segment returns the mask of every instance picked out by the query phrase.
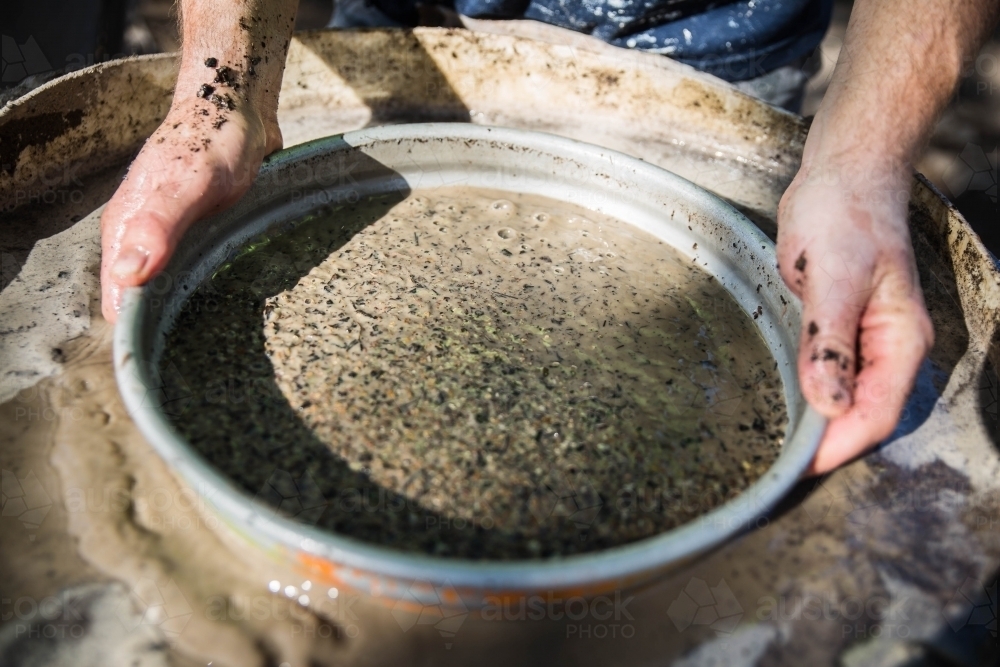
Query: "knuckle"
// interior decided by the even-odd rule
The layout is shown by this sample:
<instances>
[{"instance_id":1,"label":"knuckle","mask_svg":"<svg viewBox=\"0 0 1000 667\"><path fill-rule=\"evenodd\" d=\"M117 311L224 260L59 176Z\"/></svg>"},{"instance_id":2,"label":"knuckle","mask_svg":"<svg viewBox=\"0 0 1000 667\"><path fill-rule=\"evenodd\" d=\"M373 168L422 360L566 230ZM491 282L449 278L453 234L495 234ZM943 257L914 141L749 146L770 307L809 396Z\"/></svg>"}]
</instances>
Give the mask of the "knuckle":
<instances>
[{"instance_id":1,"label":"knuckle","mask_svg":"<svg viewBox=\"0 0 1000 667\"><path fill-rule=\"evenodd\" d=\"M929 317L925 316L923 322L924 355L929 354L936 341L936 336L933 325Z\"/></svg>"},{"instance_id":2,"label":"knuckle","mask_svg":"<svg viewBox=\"0 0 1000 667\"><path fill-rule=\"evenodd\" d=\"M779 248L778 257L778 272L785 284L797 295L801 296L802 290L802 286L803 272L798 272L794 268L796 254Z\"/></svg>"},{"instance_id":3,"label":"knuckle","mask_svg":"<svg viewBox=\"0 0 1000 667\"><path fill-rule=\"evenodd\" d=\"M924 305L922 300L918 300L913 307L913 318L914 328L917 333L917 339L922 349L923 356L929 353L935 342L936 337L933 322Z\"/></svg>"}]
</instances>

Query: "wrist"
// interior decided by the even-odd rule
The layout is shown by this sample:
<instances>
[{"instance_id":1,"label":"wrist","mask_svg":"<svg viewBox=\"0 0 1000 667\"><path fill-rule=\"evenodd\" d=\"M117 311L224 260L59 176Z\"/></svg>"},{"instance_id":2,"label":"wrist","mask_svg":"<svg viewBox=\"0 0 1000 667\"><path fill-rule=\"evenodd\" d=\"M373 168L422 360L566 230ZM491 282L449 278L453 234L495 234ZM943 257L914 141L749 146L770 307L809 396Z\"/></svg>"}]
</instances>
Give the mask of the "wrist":
<instances>
[{"instance_id":1,"label":"wrist","mask_svg":"<svg viewBox=\"0 0 1000 667\"><path fill-rule=\"evenodd\" d=\"M253 65L256 59L252 56L233 55L231 50L227 50L228 56L202 56L201 50L185 50L174 91L174 105L202 100L223 111L231 111L263 117L275 115L278 101L278 86L261 86L259 65Z\"/></svg>"},{"instance_id":2,"label":"wrist","mask_svg":"<svg viewBox=\"0 0 1000 667\"><path fill-rule=\"evenodd\" d=\"M220 77L219 70L227 66L217 61L212 68L203 62L183 67L178 77L166 125L175 130L181 124L210 137L221 130L230 135L234 132L245 135L253 143L259 143L264 156L280 149L283 144L277 118L277 100L261 100L259 96L252 95L230 70L223 70Z\"/></svg>"},{"instance_id":3,"label":"wrist","mask_svg":"<svg viewBox=\"0 0 1000 667\"><path fill-rule=\"evenodd\" d=\"M901 150L899 146L886 146L879 143L876 136L860 137L857 128L848 128L836 123L830 123L818 116L810 130L804 149L801 166L795 180L797 185L808 183L835 186L847 195L852 194L867 198L878 198L879 194L901 201L905 204L908 200L913 170L909 151Z\"/></svg>"},{"instance_id":4,"label":"wrist","mask_svg":"<svg viewBox=\"0 0 1000 667\"><path fill-rule=\"evenodd\" d=\"M183 47L176 95L210 97L213 93L226 102L227 96L237 108L247 104L261 118L275 118L285 61L293 27L297 0L221 0L209 3L181 0Z\"/></svg>"}]
</instances>

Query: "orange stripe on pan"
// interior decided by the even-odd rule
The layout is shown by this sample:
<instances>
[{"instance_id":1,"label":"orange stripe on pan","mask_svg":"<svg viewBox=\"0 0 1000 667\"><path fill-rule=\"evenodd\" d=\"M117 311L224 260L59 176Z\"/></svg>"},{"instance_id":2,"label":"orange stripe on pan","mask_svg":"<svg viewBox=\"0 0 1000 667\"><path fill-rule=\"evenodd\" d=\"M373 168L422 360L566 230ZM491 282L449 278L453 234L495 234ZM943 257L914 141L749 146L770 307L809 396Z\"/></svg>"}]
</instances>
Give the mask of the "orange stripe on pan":
<instances>
[{"instance_id":1,"label":"orange stripe on pan","mask_svg":"<svg viewBox=\"0 0 1000 667\"><path fill-rule=\"evenodd\" d=\"M437 591L443 603L456 605L480 595L482 599L490 598L502 604L515 603L526 597L543 592L556 600L580 597L587 598L614 591L637 582L635 581L602 581L591 585L547 591L524 591L477 589L467 588L460 589L467 595L460 594L456 588L449 586L443 587ZM361 570L351 569L350 574L355 575L348 580L339 574L344 568L322 557L298 551L297 556L300 566L313 576L322 577L324 584L358 590L358 580L369 580L373 582L372 590L362 591L371 594L375 588L384 588L375 581L387 578ZM432 584L425 582L407 582L395 580L405 589L415 586L423 586L434 588ZM397 602L404 606L408 604L404 599Z\"/></svg>"},{"instance_id":2,"label":"orange stripe on pan","mask_svg":"<svg viewBox=\"0 0 1000 667\"><path fill-rule=\"evenodd\" d=\"M342 567L322 557L298 551L297 556L300 565L309 575L322 578L322 583L339 587L357 588L357 584L353 582L378 578L384 578L372 573L358 570L350 571L355 575L350 582L338 573ZM506 601L512 601L517 600L532 593L515 591L494 591L474 589L462 589L471 593L476 593ZM454 587L448 586L438 592L444 603L456 603L461 601L461 597ZM568 597L584 595L584 589L571 589L564 591L558 591L560 595L564 594ZM412 586L425 587L432 590L434 586L427 582L399 582L405 584L404 589ZM588 589L599 594L602 590Z\"/></svg>"},{"instance_id":3,"label":"orange stripe on pan","mask_svg":"<svg viewBox=\"0 0 1000 667\"><path fill-rule=\"evenodd\" d=\"M299 551L296 555L300 566L306 570L310 575L322 577L324 584L340 587L354 587L349 585L336 572L342 568L334 563L322 557Z\"/></svg>"}]
</instances>

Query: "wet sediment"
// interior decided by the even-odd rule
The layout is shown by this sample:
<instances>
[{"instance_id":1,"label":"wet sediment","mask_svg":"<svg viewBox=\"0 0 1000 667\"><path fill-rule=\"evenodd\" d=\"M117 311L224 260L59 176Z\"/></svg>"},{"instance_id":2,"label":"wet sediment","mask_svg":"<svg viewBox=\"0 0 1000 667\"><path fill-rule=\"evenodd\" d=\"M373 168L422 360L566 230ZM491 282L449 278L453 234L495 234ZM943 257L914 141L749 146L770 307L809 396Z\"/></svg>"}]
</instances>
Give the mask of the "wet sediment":
<instances>
[{"instance_id":1,"label":"wet sediment","mask_svg":"<svg viewBox=\"0 0 1000 667\"><path fill-rule=\"evenodd\" d=\"M399 549L466 558L529 558L587 552L642 539L685 523L739 494L777 459L786 421L781 384L772 359L750 319L719 283L659 240L622 222L544 198L452 188L417 193L403 201L387 196L314 213L288 233L258 242L195 292L168 341L161 373L181 399L170 406L176 427L214 464L250 492L302 521Z\"/></svg>"}]
</instances>

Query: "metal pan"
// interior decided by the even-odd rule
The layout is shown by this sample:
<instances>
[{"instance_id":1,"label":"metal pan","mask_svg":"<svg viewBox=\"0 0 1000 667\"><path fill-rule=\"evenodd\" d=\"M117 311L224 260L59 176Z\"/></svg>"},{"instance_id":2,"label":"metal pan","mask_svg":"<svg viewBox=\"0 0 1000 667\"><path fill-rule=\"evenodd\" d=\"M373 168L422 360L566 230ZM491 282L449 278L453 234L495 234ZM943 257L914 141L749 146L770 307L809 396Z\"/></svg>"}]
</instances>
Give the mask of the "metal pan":
<instances>
[{"instance_id":1,"label":"metal pan","mask_svg":"<svg viewBox=\"0 0 1000 667\"><path fill-rule=\"evenodd\" d=\"M132 418L157 452L234 532L321 585L349 588L384 598L432 605L452 601L476 609L487 596L554 595L591 595L645 582L754 525L797 481L812 458L827 422L802 399L796 375L796 344L800 323L799 303L787 290L777 272L773 245L742 213L689 181L643 161L599 147L546 134L463 124L436 123L372 128L314 141L280 152L267 160L251 190L230 210L194 226L185 236L160 281L127 292L114 336L114 364L120 392ZM626 221L672 245L718 279L747 313L762 309L754 322L778 364L790 421L780 456L770 470L741 496L674 530L638 542L593 553L550 559L500 562L448 559L404 553L311 527L258 508L252 498L224 477L176 432L163 408L169 402L156 369L170 325L194 290L252 239L320 206L383 192L406 192L457 184L541 195L577 204Z\"/></svg>"}]
</instances>

